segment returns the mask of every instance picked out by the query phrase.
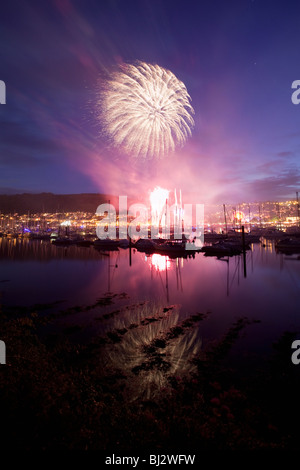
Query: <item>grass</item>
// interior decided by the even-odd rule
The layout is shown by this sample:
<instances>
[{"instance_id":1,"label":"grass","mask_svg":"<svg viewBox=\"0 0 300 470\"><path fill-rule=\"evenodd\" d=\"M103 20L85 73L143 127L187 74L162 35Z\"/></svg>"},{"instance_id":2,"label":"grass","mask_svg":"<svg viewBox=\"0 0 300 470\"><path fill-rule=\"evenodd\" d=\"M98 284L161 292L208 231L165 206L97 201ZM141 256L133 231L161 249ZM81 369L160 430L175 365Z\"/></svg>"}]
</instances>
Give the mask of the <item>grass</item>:
<instances>
[{"instance_id":1,"label":"grass","mask_svg":"<svg viewBox=\"0 0 300 470\"><path fill-rule=\"evenodd\" d=\"M94 322L102 327L97 334L82 342L72 338L84 327L76 324L55 328L55 315L39 314L38 309L19 309L1 312L0 326L1 340L5 340L7 351L7 364L1 367L0 382L0 405L2 433L0 449L75 449L112 451L116 454L133 450L157 452L217 449L287 449L298 449L298 424L299 416L298 397L300 372L291 361L291 344L296 334L288 331L274 343L273 354L249 369L234 368L228 358L242 331L251 327L252 321L241 316L222 337L204 348L201 338L201 325L212 313L195 313L182 320L178 306L160 306L145 303L132 306L124 306L99 316ZM109 306L114 297L96 301L97 306ZM72 310L86 312L86 306ZM57 310L57 316L61 319L63 312ZM64 313L69 319L70 309ZM48 333L48 322L53 322Z\"/></svg>"}]
</instances>

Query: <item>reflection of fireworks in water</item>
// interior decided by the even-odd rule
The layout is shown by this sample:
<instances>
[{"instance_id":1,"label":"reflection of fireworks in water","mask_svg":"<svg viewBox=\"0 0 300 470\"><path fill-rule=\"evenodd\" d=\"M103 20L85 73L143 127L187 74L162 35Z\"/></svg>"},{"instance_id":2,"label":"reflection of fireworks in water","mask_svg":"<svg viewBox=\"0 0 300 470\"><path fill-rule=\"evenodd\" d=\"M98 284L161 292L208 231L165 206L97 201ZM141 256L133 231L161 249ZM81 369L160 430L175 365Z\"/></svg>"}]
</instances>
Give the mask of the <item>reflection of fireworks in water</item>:
<instances>
[{"instance_id":1,"label":"reflection of fireworks in water","mask_svg":"<svg viewBox=\"0 0 300 470\"><path fill-rule=\"evenodd\" d=\"M153 253L150 259L151 267L154 267L156 271L165 271L170 269L171 267L171 262L168 256L163 256L159 254Z\"/></svg>"},{"instance_id":2,"label":"reflection of fireworks in water","mask_svg":"<svg viewBox=\"0 0 300 470\"><path fill-rule=\"evenodd\" d=\"M202 345L197 324L183 331L176 337L166 340L164 345L162 338L167 337L169 332L180 327L179 310L177 306L172 306L166 313L161 313L163 309L159 306L147 304L143 307L130 312L130 322L139 326L132 329L124 335L121 342L113 346L109 345L106 349L103 358L109 370L120 370L127 378L127 391L130 399L134 400L141 397L148 399L169 385L168 376L187 376L196 370L191 359L198 355ZM119 329L126 327L127 322L124 318L117 320L114 326ZM162 341L162 345L149 355L147 351L151 352L153 343ZM136 369L140 371L136 374L132 373Z\"/></svg>"},{"instance_id":3,"label":"reflection of fireworks in water","mask_svg":"<svg viewBox=\"0 0 300 470\"><path fill-rule=\"evenodd\" d=\"M107 133L112 139L115 146L123 148L126 152L136 157L162 157L175 149L176 145L182 146L191 134L191 128L195 125L192 116L194 111L190 103L191 99L184 84L171 72L157 65L153 65L138 61L137 65L123 65L121 71L115 73L107 83L99 104L101 109L99 117Z\"/></svg>"}]
</instances>

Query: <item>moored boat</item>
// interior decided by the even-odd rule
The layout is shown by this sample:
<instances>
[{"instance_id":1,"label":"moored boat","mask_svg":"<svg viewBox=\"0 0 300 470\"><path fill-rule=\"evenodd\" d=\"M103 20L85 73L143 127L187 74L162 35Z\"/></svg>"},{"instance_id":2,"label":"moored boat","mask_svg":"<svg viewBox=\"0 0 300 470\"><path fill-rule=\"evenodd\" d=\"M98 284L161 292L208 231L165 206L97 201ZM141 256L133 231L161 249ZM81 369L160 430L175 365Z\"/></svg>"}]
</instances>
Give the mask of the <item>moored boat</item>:
<instances>
[{"instance_id":1,"label":"moored boat","mask_svg":"<svg viewBox=\"0 0 300 470\"><path fill-rule=\"evenodd\" d=\"M167 250L172 251L178 251L185 250L186 243L181 241L177 242L173 241L166 241L163 243L157 243L155 247L156 250L163 251Z\"/></svg>"},{"instance_id":2,"label":"moored boat","mask_svg":"<svg viewBox=\"0 0 300 470\"><path fill-rule=\"evenodd\" d=\"M67 237L56 237L58 238L54 239L51 240L52 244L62 246L66 246L73 245L75 243L74 240L71 239Z\"/></svg>"},{"instance_id":3,"label":"moored boat","mask_svg":"<svg viewBox=\"0 0 300 470\"><path fill-rule=\"evenodd\" d=\"M108 238L104 239L98 239L93 242L93 244L95 248L106 249L117 249L119 245L119 240L111 239Z\"/></svg>"},{"instance_id":4,"label":"moored boat","mask_svg":"<svg viewBox=\"0 0 300 470\"><path fill-rule=\"evenodd\" d=\"M150 253L154 252L157 245L152 239L143 239L141 238L134 242L132 246L138 250L138 251Z\"/></svg>"},{"instance_id":5,"label":"moored boat","mask_svg":"<svg viewBox=\"0 0 300 470\"><path fill-rule=\"evenodd\" d=\"M300 253L300 239L298 238L287 237L278 241L275 245L276 250L283 253L287 254Z\"/></svg>"},{"instance_id":6,"label":"moored boat","mask_svg":"<svg viewBox=\"0 0 300 470\"><path fill-rule=\"evenodd\" d=\"M281 230L273 229L268 229L264 231L262 236L263 238L272 240L273 239L279 239L285 237L286 234Z\"/></svg>"},{"instance_id":7,"label":"moored boat","mask_svg":"<svg viewBox=\"0 0 300 470\"><path fill-rule=\"evenodd\" d=\"M87 247L91 246L93 242L92 240L82 239L83 240L78 240L76 243L77 246L86 247Z\"/></svg>"},{"instance_id":8,"label":"moored boat","mask_svg":"<svg viewBox=\"0 0 300 470\"><path fill-rule=\"evenodd\" d=\"M120 240L119 241L119 247L125 249L129 247L129 240L127 239L122 239Z\"/></svg>"},{"instance_id":9,"label":"moored boat","mask_svg":"<svg viewBox=\"0 0 300 470\"><path fill-rule=\"evenodd\" d=\"M202 247L201 251L205 253L206 256L215 256L219 257L226 256L231 256L238 255L242 253L243 249L241 245L235 242L225 241L220 241L210 245Z\"/></svg>"}]
</instances>

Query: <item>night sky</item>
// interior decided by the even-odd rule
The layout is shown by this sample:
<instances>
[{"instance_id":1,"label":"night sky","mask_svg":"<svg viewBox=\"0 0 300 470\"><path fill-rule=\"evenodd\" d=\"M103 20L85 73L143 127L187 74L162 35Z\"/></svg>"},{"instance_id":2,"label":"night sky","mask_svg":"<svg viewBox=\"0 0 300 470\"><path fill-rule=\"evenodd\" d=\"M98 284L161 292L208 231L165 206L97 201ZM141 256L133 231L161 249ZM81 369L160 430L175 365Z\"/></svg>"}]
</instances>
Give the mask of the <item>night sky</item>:
<instances>
[{"instance_id":1,"label":"night sky","mask_svg":"<svg viewBox=\"0 0 300 470\"><path fill-rule=\"evenodd\" d=\"M200 202L248 202L294 198L300 187L300 106L292 103L292 82L300 79L300 3L295 1L242 0L234 1L121 0L75 1L70 0L22 1L1 2L0 27L0 79L6 83L6 105L0 105L0 193L31 192L80 193L104 192L119 195L143 195L158 185L172 189L182 189L183 194ZM157 64L172 71L185 85L192 99L195 124L192 136L183 148L161 160L133 160L109 147L96 114L99 85L120 64L137 60Z\"/></svg>"}]
</instances>

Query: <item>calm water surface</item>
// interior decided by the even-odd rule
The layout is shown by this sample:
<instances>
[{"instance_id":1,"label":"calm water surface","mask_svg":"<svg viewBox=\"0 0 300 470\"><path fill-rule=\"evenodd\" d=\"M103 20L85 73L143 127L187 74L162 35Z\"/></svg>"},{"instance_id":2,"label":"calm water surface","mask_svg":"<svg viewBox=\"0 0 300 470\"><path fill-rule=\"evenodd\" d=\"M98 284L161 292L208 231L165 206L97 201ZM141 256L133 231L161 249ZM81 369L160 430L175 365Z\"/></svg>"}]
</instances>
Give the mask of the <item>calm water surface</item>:
<instances>
[{"instance_id":1,"label":"calm water surface","mask_svg":"<svg viewBox=\"0 0 300 470\"><path fill-rule=\"evenodd\" d=\"M182 259L172 259L157 254L147 255L133 249L130 256L130 249L102 253L93 247L60 247L44 241L14 240L2 238L0 242L0 302L8 306L18 305L31 306L38 304L60 302L60 308L66 309L73 306L94 305L96 301L109 293L117 294L113 300L113 304L93 306L88 312L76 314L76 319L93 332L100 329L98 318L120 306L141 305L145 302L162 307L175 305L179 321L199 312L209 314L199 328L198 334L203 342L220 338L238 318L243 317L259 321L248 326L235 347L235 351L241 354L258 354L268 350L273 342L285 331L300 331L299 309L300 265L297 255L289 256L276 253L272 242L266 242L265 246L254 243L246 258L246 278L245 276L242 256L220 259L213 257L205 257L203 253L196 253L194 258ZM68 320L74 321L74 316Z\"/></svg>"}]
</instances>

